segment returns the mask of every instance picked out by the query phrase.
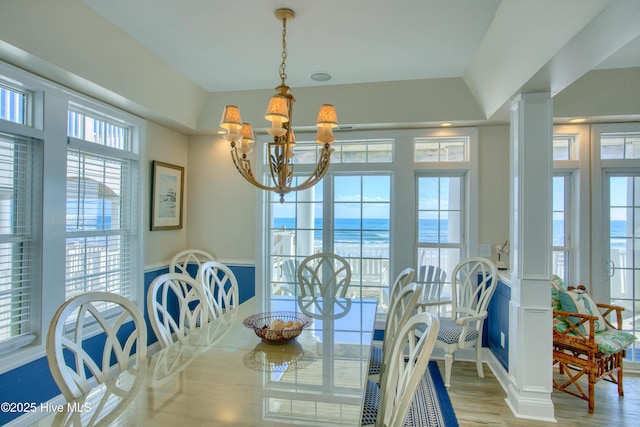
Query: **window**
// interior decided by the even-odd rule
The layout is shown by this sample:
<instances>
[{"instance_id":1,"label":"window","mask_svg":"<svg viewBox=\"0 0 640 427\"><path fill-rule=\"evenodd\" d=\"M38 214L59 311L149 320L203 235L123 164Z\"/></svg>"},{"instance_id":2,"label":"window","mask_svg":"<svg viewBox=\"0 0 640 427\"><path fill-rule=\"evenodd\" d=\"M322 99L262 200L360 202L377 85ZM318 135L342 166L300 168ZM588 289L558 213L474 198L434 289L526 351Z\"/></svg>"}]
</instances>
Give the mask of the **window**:
<instances>
[{"instance_id":1,"label":"window","mask_svg":"<svg viewBox=\"0 0 640 427\"><path fill-rule=\"evenodd\" d=\"M464 235L464 213L463 208L464 180L462 175L459 176L417 176L417 183L418 198L417 247L418 267L417 274L417 282L424 282L428 266L437 266L445 272L451 272L463 257L465 252ZM441 296L451 292L450 284L446 284L437 294Z\"/></svg>"},{"instance_id":2,"label":"window","mask_svg":"<svg viewBox=\"0 0 640 427\"><path fill-rule=\"evenodd\" d=\"M571 185L570 174L554 174L552 185L552 207L553 211L552 216L552 273L557 275L562 278L565 283L570 283L568 275L570 268L571 257L570 232L571 218L569 206L571 199L570 195Z\"/></svg>"},{"instance_id":3,"label":"window","mask_svg":"<svg viewBox=\"0 0 640 427\"><path fill-rule=\"evenodd\" d=\"M137 237L138 233L137 210L137 156L131 152L130 131L125 125L114 123L71 109L68 114L69 128L69 146L67 154L66 263L66 299L85 292L102 291L115 293L135 299Z\"/></svg>"},{"instance_id":4,"label":"window","mask_svg":"<svg viewBox=\"0 0 640 427\"><path fill-rule=\"evenodd\" d=\"M385 303L389 282L390 217L391 195L391 175L389 171L376 173L364 172L373 163L391 164L393 140L385 139L355 139L331 144L336 151L332 154L332 168L321 182L310 189L285 195L284 203L280 203L278 194L269 195L269 222L267 226L269 237L272 293L279 294L297 295L296 278L297 266L302 259L311 254L322 252L333 252L347 259L352 271L349 295L354 297L367 296L379 299L382 308L386 307ZM305 168L313 167L317 144L298 142L296 147L297 179L304 180Z\"/></svg>"},{"instance_id":5,"label":"window","mask_svg":"<svg viewBox=\"0 0 640 427\"><path fill-rule=\"evenodd\" d=\"M418 196L418 253L419 265L436 265L449 272L459 262L464 247L463 240L463 213L462 208L463 180L461 176L419 176L417 180Z\"/></svg>"},{"instance_id":6,"label":"window","mask_svg":"<svg viewBox=\"0 0 640 427\"><path fill-rule=\"evenodd\" d=\"M42 141L0 133L0 354L16 349L32 342L38 329L38 319L40 280L39 272L41 244L40 236L42 164Z\"/></svg>"},{"instance_id":7,"label":"window","mask_svg":"<svg viewBox=\"0 0 640 427\"><path fill-rule=\"evenodd\" d=\"M456 162L467 161L467 153L468 137L450 136L452 137L439 137L417 138L414 141L414 159L416 163L425 162Z\"/></svg>"},{"instance_id":8,"label":"window","mask_svg":"<svg viewBox=\"0 0 640 427\"><path fill-rule=\"evenodd\" d=\"M447 275L444 284L431 285L440 287L438 291L429 290L432 294L448 299L451 291L450 273L463 258L474 252L477 244L477 225L477 218L471 213L477 210L467 207L477 203L477 179L471 178L476 175L475 161L475 132L471 130L450 129L446 135L439 135L433 130L430 135L413 138L413 158L415 166L416 241L415 254L417 260L416 281L424 283L430 280L427 276L431 266L438 267ZM440 306L437 310L446 311L448 306Z\"/></svg>"},{"instance_id":9,"label":"window","mask_svg":"<svg viewBox=\"0 0 640 427\"><path fill-rule=\"evenodd\" d=\"M600 141L600 153L601 159L640 159L640 132L631 131L627 132L612 132L602 133Z\"/></svg>"},{"instance_id":10,"label":"window","mask_svg":"<svg viewBox=\"0 0 640 427\"><path fill-rule=\"evenodd\" d=\"M333 235L331 239L334 253L342 256L349 262L352 272L351 286L357 298L378 298L380 310L386 310L388 303L390 247L390 234L391 176L387 174L367 175L359 173L333 176Z\"/></svg>"},{"instance_id":11,"label":"window","mask_svg":"<svg viewBox=\"0 0 640 427\"><path fill-rule=\"evenodd\" d=\"M590 283L590 221L590 152L589 127L584 125L556 125L554 129L552 145L553 165L552 192L552 274L556 274L568 284Z\"/></svg>"},{"instance_id":12,"label":"window","mask_svg":"<svg viewBox=\"0 0 640 427\"><path fill-rule=\"evenodd\" d=\"M30 97L28 93L22 90L0 83L0 119L20 124L27 124L28 111L28 107L27 107Z\"/></svg>"},{"instance_id":13,"label":"window","mask_svg":"<svg viewBox=\"0 0 640 427\"><path fill-rule=\"evenodd\" d=\"M297 263L310 254L322 251L334 252L346 258L352 267L351 296L378 298L381 313L385 313L388 302L388 288L397 274L404 269L430 263L442 266L445 271L451 271L461 257L477 252L477 178L477 169L473 159L477 159L477 133L475 128L464 129L349 132L350 140L343 139L331 145L335 150L331 160L331 168L323 180L311 189L287 194L282 205L277 195L267 195L264 219L268 257L264 258L263 276L270 285L265 291L276 294L297 295ZM301 181L314 164L317 144L307 145L298 141L296 148L296 173ZM377 328L383 327L384 315L377 318Z\"/></svg>"},{"instance_id":14,"label":"window","mask_svg":"<svg viewBox=\"0 0 640 427\"><path fill-rule=\"evenodd\" d=\"M0 374L44 357L46 332L52 316L65 299L82 292L101 290L120 293L142 305L139 290L143 283L141 265L140 196L139 163L140 141L144 140L144 121L78 94L4 63L0 62Z\"/></svg>"},{"instance_id":15,"label":"window","mask_svg":"<svg viewBox=\"0 0 640 427\"><path fill-rule=\"evenodd\" d=\"M331 156L331 164L348 163L389 163L393 161L393 140L385 139L366 139L360 140L336 141L330 145L334 151ZM296 156L294 161L298 164L316 164L318 158L319 144L312 142L298 142L295 149Z\"/></svg>"}]
</instances>

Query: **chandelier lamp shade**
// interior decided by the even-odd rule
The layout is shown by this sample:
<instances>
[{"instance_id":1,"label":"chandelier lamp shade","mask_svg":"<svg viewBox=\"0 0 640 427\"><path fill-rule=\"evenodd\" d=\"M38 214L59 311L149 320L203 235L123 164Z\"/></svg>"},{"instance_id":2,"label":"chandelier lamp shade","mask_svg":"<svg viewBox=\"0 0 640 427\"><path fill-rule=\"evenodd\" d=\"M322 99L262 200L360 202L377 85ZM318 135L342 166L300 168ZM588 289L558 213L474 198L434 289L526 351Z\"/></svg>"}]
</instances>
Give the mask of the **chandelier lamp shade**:
<instances>
[{"instance_id":1,"label":"chandelier lamp shade","mask_svg":"<svg viewBox=\"0 0 640 427\"><path fill-rule=\"evenodd\" d=\"M259 189L275 192L280 195L280 202L284 203L284 196L290 192L308 189L318 183L325 176L330 164L331 144L336 140L332 130L338 126L337 116L334 106L329 104L322 105L318 114L316 126L318 127L316 142L321 144L317 163L314 169L303 182L294 182L294 148L296 144L292 121L295 99L286 83L286 61L287 57L286 38L286 24L296 16L292 9L278 9L274 13L277 19L282 22L282 60L280 66L280 85L275 88L276 92L269 101L264 118L271 123L266 132L273 138L267 144L270 175L268 184L264 184L256 178L252 170L251 163L247 156L252 150L249 145L255 141L253 130L250 124L242 121L238 106L232 105L225 106L220 123L221 128L225 130L224 138L230 142L232 159L236 168L243 178Z\"/></svg>"}]
</instances>

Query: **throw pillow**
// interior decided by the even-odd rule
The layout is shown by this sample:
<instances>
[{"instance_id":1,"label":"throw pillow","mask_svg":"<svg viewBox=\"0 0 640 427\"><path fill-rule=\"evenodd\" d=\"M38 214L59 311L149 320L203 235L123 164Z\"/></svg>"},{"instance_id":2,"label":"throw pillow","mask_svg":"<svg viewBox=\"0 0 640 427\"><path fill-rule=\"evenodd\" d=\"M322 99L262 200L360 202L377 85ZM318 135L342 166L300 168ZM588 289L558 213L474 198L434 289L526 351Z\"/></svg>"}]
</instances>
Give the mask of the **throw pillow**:
<instances>
[{"instance_id":1,"label":"throw pillow","mask_svg":"<svg viewBox=\"0 0 640 427\"><path fill-rule=\"evenodd\" d=\"M594 323L594 332L603 331L607 329L605 321L596 304L585 290L577 289L572 290L558 292L563 312L564 311L572 312L590 315L598 317L597 318ZM590 332L590 322L585 322L577 328L587 336ZM569 319L573 322L578 322L580 318L575 317Z\"/></svg>"}]
</instances>

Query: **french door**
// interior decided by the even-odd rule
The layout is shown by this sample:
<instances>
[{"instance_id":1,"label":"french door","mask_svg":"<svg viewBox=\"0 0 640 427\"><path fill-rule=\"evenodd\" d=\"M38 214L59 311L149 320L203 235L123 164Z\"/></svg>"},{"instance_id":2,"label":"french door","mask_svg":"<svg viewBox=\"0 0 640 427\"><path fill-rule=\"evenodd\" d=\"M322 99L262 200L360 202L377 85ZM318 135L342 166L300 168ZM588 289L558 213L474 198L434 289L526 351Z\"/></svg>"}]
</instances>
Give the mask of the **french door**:
<instances>
[{"instance_id":1,"label":"french door","mask_svg":"<svg viewBox=\"0 0 640 427\"><path fill-rule=\"evenodd\" d=\"M349 262L352 272L349 296L377 298L383 311L388 300L390 246L391 174L335 173L330 172L320 183L310 189L286 195L284 203L271 196L269 229L270 235L271 294L297 295L297 267L302 259L314 253L331 252L342 256Z\"/></svg>"},{"instance_id":2,"label":"french door","mask_svg":"<svg viewBox=\"0 0 640 427\"><path fill-rule=\"evenodd\" d=\"M623 329L640 337L640 172L626 173L615 172L605 174L605 191L608 196L607 211L605 215L607 224L608 248L608 270L610 299L612 304L624 307L623 318ZM640 363L640 347L637 340L627 352L627 359Z\"/></svg>"}]
</instances>

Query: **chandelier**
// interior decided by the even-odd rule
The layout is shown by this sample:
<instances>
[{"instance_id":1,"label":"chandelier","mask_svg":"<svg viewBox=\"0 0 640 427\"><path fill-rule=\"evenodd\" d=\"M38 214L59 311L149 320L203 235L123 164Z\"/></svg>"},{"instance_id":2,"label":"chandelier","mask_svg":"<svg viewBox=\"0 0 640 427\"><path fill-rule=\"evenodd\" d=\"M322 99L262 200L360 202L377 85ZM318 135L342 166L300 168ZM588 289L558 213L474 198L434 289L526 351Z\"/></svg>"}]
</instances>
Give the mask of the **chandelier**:
<instances>
[{"instance_id":1,"label":"chandelier","mask_svg":"<svg viewBox=\"0 0 640 427\"><path fill-rule=\"evenodd\" d=\"M270 175L270 182L266 185L257 180L253 172L247 155L253 151L248 144L255 142L252 126L241 120L239 108L233 105L226 105L219 125L226 131L224 138L230 142L232 158L236 168L243 178L258 188L280 194L280 203L284 203L284 195L290 192L308 189L316 184L325 176L330 164L330 155L334 150L330 147L335 138L332 129L338 126L334 105L326 104L322 105L318 114L316 142L322 145L319 151L319 157L315 168L304 182L293 185L294 170L293 149L296 144L292 122L295 99L286 83L286 61L287 57L286 38L286 24L296 16L292 9L279 9L274 12L277 19L282 22L282 60L280 66L280 74L281 84L275 88L276 92L271 98L264 118L272 123L266 132L274 138L267 144Z\"/></svg>"}]
</instances>

